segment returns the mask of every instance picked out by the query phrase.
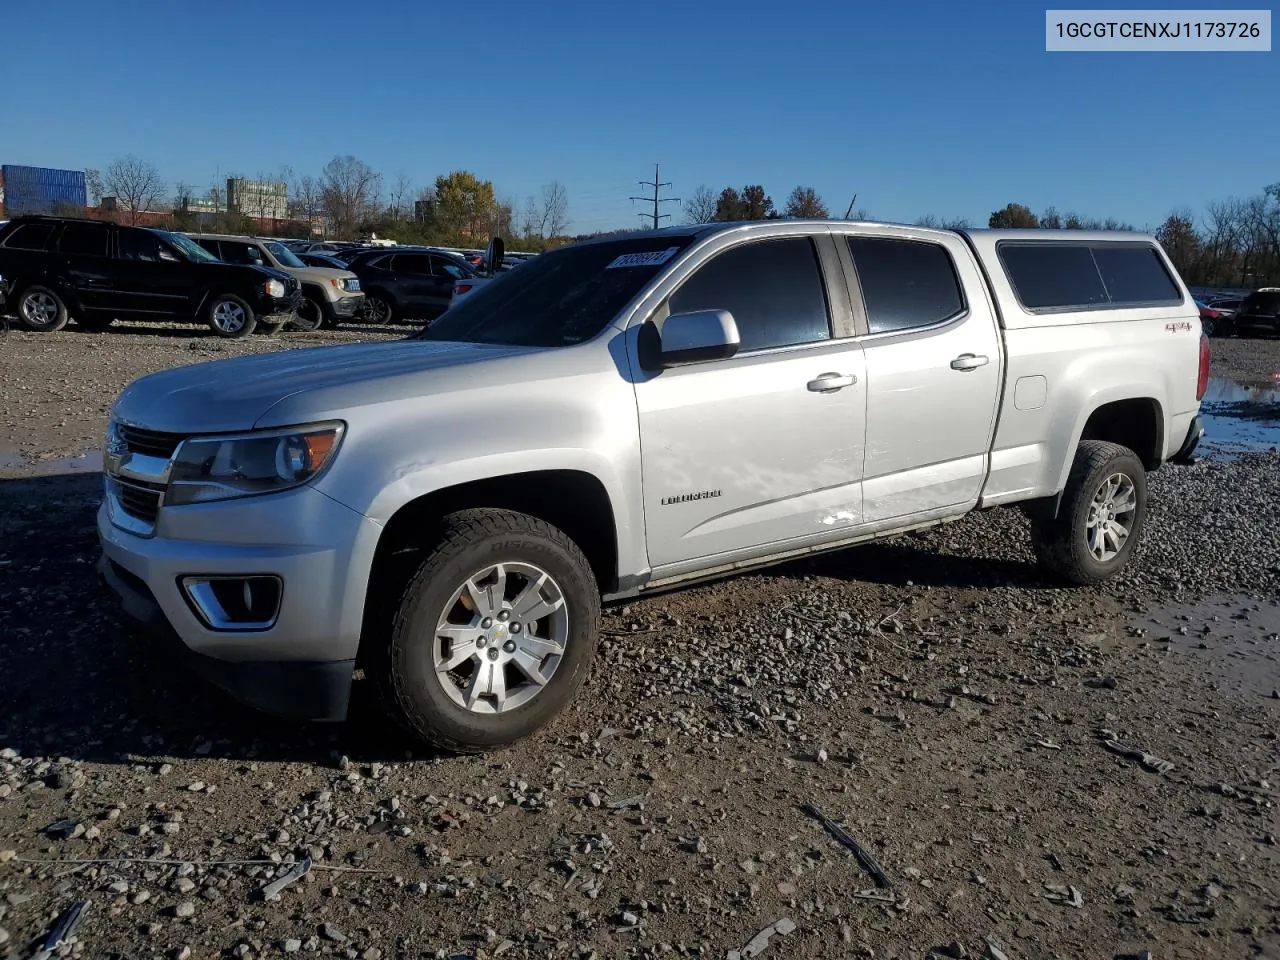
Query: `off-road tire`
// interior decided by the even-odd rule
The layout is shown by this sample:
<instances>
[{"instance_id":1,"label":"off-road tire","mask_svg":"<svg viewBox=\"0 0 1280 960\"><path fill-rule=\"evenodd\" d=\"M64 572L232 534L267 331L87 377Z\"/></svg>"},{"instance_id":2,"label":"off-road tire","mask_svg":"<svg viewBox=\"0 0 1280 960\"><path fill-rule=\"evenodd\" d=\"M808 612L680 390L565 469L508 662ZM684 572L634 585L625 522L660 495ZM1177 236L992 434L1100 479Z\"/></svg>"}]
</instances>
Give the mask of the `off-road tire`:
<instances>
[{"instance_id":1,"label":"off-road tire","mask_svg":"<svg viewBox=\"0 0 1280 960\"><path fill-rule=\"evenodd\" d=\"M59 295L49 287L38 284L31 284L23 289L13 302L17 316L28 329L40 332L55 332L65 328L70 318L65 303ZM48 322L34 322L28 318L28 312L25 308L28 297L37 297L44 298L46 303L51 302L54 309L52 319Z\"/></svg>"},{"instance_id":2,"label":"off-road tire","mask_svg":"<svg viewBox=\"0 0 1280 960\"><path fill-rule=\"evenodd\" d=\"M533 734L561 713L587 676L598 638L600 615L600 591L588 559L564 532L537 518L506 510L473 508L443 517L433 538L434 545L408 580L386 639L373 637L375 647L367 653L367 670L386 712L412 736L436 748L457 753L476 753L504 747ZM551 575L562 591L571 618L563 658L543 690L525 704L503 713L480 714L456 704L442 688L433 664L431 648L442 609L459 585L486 565L504 561L533 563Z\"/></svg>"},{"instance_id":3,"label":"off-road tire","mask_svg":"<svg viewBox=\"0 0 1280 960\"><path fill-rule=\"evenodd\" d=\"M1099 583L1115 575L1126 565L1138 543L1144 529L1147 504L1146 471L1138 456L1129 448L1109 442L1085 440L1078 446L1056 516L1050 516L1048 510L1032 511L1031 516L1032 544L1039 563L1056 577L1077 585L1089 585ZM1128 537L1115 556L1104 561L1098 559L1089 550L1087 535L1088 517L1091 503L1105 480L1118 473L1127 476L1133 484L1136 506Z\"/></svg>"},{"instance_id":4,"label":"off-road tire","mask_svg":"<svg viewBox=\"0 0 1280 960\"><path fill-rule=\"evenodd\" d=\"M205 321L212 331L219 336L231 339L240 339L250 336L258 324L253 309L245 301L238 297L230 294L219 294L211 297L205 311ZM244 323L236 329L224 329L217 319L219 308L223 303L238 306L244 313Z\"/></svg>"}]
</instances>

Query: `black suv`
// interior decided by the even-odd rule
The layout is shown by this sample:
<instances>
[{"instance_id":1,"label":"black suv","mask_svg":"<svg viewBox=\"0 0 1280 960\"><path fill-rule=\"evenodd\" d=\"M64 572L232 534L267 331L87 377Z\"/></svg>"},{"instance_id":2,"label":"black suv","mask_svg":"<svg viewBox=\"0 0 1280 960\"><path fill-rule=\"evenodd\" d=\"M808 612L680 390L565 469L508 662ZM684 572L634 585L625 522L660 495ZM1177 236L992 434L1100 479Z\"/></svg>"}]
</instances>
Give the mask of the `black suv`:
<instances>
[{"instance_id":1,"label":"black suv","mask_svg":"<svg viewBox=\"0 0 1280 960\"><path fill-rule=\"evenodd\" d=\"M1260 289L1246 296L1234 313L1229 319L1219 323L1226 328L1224 332L1228 335L1237 335L1246 331L1255 331L1273 334L1280 334L1280 288L1273 287Z\"/></svg>"},{"instance_id":2,"label":"black suv","mask_svg":"<svg viewBox=\"0 0 1280 960\"><path fill-rule=\"evenodd\" d=\"M278 326L292 319L302 299L299 281L276 269L222 263L188 238L164 230L125 226L90 220L49 217L19 217L0 228L0 275L6 276L11 292L10 307L29 328L46 332L63 328L71 317L86 329L104 329L115 319L202 321L221 337L247 337L258 324Z\"/></svg>"},{"instance_id":3,"label":"black suv","mask_svg":"<svg viewBox=\"0 0 1280 960\"><path fill-rule=\"evenodd\" d=\"M451 301L455 281L476 276L474 271L460 257L427 248L393 247L389 248L370 248L347 260L347 269L356 274L365 293L369 318L372 322L385 324L397 320L413 318L430 320L447 310Z\"/></svg>"}]
</instances>

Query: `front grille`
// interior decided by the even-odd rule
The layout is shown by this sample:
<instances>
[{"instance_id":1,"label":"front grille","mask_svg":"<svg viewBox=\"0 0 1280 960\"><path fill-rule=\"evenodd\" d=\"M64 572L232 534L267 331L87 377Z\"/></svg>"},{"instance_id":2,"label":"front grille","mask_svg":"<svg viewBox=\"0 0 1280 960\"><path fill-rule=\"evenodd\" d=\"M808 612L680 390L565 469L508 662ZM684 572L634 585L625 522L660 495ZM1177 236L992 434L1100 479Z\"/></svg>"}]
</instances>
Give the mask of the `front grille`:
<instances>
[{"instance_id":1,"label":"front grille","mask_svg":"<svg viewBox=\"0 0 1280 960\"><path fill-rule=\"evenodd\" d=\"M146 485L139 483L116 481L116 492L118 503L123 511L136 519L153 525L157 518L164 491L162 487Z\"/></svg>"},{"instance_id":2,"label":"front grille","mask_svg":"<svg viewBox=\"0 0 1280 960\"><path fill-rule=\"evenodd\" d=\"M116 429L132 453L169 458L186 436L179 434L156 431L119 423Z\"/></svg>"}]
</instances>

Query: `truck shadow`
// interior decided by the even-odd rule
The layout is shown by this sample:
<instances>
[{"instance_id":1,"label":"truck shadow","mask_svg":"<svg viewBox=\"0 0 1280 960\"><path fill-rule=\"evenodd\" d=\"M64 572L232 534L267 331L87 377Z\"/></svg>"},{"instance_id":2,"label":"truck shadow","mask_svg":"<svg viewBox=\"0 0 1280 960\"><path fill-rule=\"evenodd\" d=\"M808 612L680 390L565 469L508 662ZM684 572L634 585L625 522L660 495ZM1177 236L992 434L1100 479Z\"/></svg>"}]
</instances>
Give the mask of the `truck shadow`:
<instances>
[{"instance_id":1,"label":"truck shadow","mask_svg":"<svg viewBox=\"0 0 1280 960\"><path fill-rule=\"evenodd\" d=\"M131 623L99 585L94 566L99 554L94 518L101 499L101 475L95 472L0 479L0 672L7 707L0 715L0 744L30 756L58 756L109 763L132 764L203 755L212 746L214 756L330 765L334 756L347 755L353 762L393 762L424 754L383 719L366 682L357 681L349 723L332 725L292 723L263 715L236 703L194 677ZM932 542L907 538L787 564L776 571L784 576L818 575L883 583L986 587L996 585L1043 586L1032 565L1015 561L957 557L936 552Z\"/></svg>"}]
</instances>

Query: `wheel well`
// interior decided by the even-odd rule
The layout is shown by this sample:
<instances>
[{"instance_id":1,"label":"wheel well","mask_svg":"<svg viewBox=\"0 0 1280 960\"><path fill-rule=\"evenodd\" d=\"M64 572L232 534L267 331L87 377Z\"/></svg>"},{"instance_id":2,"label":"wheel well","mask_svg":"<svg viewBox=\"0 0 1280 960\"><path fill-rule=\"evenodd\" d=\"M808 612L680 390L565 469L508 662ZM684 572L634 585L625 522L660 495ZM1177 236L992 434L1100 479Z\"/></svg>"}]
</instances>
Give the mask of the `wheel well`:
<instances>
[{"instance_id":1,"label":"wheel well","mask_svg":"<svg viewBox=\"0 0 1280 960\"><path fill-rule=\"evenodd\" d=\"M1080 439L1104 441L1119 444L1133 450L1148 470L1154 469L1162 463L1164 442L1163 431L1164 426L1159 403L1152 398L1135 398L1108 403L1093 411L1085 425Z\"/></svg>"},{"instance_id":2,"label":"wheel well","mask_svg":"<svg viewBox=\"0 0 1280 960\"><path fill-rule=\"evenodd\" d=\"M439 519L457 510L489 507L511 510L537 517L559 528L575 542L590 563L602 593L613 590L617 577L617 547L613 512L606 490L597 478L583 472L566 470L538 471L479 480L431 492L402 506L390 519L380 537L371 568L365 603L362 637L383 636L394 615L405 584L416 568L420 555L432 545Z\"/></svg>"}]
</instances>

